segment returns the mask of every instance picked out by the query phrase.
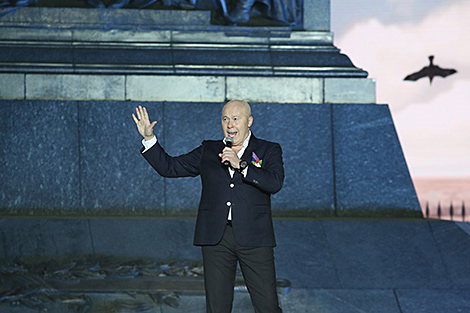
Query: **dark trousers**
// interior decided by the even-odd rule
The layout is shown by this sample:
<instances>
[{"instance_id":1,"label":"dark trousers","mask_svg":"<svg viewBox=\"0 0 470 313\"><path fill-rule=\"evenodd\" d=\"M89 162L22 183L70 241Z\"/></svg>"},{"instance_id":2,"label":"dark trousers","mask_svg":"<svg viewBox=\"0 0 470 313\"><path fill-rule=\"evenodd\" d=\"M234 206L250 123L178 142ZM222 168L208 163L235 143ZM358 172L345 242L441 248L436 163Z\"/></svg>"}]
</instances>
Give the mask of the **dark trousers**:
<instances>
[{"instance_id":1,"label":"dark trousers","mask_svg":"<svg viewBox=\"0 0 470 313\"><path fill-rule=\"evenodd\" d=\"M235 241L232 227L227 225L224 235L220 243L214 246L203 246L202 250L204 270L204 280L206 295L206 301L207 313L230 313L232 309L237 263L238 261L250 295L252 303L256 313L278 313L282 312L278 304L273 248L271 247L243 247L238 245Z\"/></svg>"}]
</instances>

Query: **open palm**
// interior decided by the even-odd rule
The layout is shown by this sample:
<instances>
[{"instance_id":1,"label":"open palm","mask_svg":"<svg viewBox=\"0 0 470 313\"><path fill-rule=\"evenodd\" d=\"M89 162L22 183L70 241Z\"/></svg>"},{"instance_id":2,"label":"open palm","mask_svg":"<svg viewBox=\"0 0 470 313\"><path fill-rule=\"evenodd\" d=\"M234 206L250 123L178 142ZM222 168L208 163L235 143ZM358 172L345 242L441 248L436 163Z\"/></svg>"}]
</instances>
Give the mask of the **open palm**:
<instances>
[{"instance_id":1,"label":"open palm","mask_svg":"<svg viewBox=\"0 0 470 313\"><path fill-rule=\"evenodd\" d=\"M145 140L149 140L153 138L154 136L153 129L154 127L157 123L157 121L150 122L148 114L146 108L139 105L136 109L136 114L132 114L132 116L139 132L143 137Z\"/></svg>"}]
</instances>

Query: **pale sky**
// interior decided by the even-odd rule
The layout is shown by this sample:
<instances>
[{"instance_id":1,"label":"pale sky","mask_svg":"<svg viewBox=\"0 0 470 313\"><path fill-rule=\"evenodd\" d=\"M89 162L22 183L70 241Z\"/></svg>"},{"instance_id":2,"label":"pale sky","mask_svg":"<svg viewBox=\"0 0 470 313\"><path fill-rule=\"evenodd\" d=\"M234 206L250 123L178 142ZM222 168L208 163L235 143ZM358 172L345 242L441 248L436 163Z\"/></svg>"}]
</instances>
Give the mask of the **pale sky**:
<instances>
[{"instance_id":1,"label":"pale sky","mask_svg":"<svg viewBox=\"0 0 470 313\"><path fill-rule=\"evenodd\" d=\"M408 164L413 177L443 176L452 177L470 177L470 0L331 0L332 18L332 29L335 37L334 44L344 53L349 56L356 66L369 72L369 78L376 78L377 103L389 104ZM435 77L431 86L427 77L414 82L404 81L405 76L429 64L428 55L435 55L434 64L444 68L454 68L459 72L445 78Z\"/></svg>"}]
</instances>

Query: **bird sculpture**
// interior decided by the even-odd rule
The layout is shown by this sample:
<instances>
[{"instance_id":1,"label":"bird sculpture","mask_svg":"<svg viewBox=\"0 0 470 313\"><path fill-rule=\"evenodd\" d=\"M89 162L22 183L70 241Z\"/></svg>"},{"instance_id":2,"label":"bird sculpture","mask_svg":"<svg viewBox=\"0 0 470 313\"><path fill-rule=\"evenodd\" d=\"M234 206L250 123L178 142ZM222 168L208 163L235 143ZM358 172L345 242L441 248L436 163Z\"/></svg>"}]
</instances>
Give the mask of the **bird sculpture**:
<instances>
[{"instance_id":1,"label":"bird sculpture","mask_svg":"<svg viewBox=\"0 0 470 313\"><path fill-rule=\"evenodd\" d=\"M428 57L430 62L429 66L424 67L419 71L411 74L405 77L404 80L415 81L419 79L424 77L428 77L431 85L434 77L437 76L446 77L453 74L457 72L455 69L445 69L441 68L438 66L433 64L434 55L433 57L432 55Z\"/></svg>"}]
</instances>

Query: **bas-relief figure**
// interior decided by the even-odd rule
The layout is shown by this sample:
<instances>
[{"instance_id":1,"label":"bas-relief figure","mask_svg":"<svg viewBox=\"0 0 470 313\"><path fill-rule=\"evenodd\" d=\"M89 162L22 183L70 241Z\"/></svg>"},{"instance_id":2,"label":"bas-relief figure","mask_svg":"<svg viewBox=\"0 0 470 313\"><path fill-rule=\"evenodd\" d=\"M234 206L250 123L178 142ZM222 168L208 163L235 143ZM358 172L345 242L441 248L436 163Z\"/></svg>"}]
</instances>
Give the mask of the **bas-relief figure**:
<instances>
[{"instance_id":1,"label":"bas-relief figure","mask_svg":"<svg viewBox=\"0 0 470 313\"><path fill-rule=\"evenodd\" d=\"M232 1L233 10L229 10L230 0L216 0L218 1L226 21L232 24L241 23L246 23L250 20L251 16L257 16L266 17L272 20L283 23L287 25L292 25L296 24L297 18L301 10L301 5L295 0L237 0L233 5Z\"/></svg>"},{"instance_id":2,"label":"bas-relief figure","mask_svg":"<svg viewBox=\"0 0 470 313\"><path fill-rule=\"evenodd\" d=\"M253 16L259 19L256 25L278 25L293 26L301 24L302 16L302 4L303 0L73 0L0 0L0 7L23 6L34 6L39 7L43 6L54 7L82 7L105 8L135 8L139 9L152 8L156 8L157 5L166 7L170 6L182 9L192 9L215 10L222 16L227 24L234 25L241 23L248 23Z\"/></svg>"}]
</instances>

